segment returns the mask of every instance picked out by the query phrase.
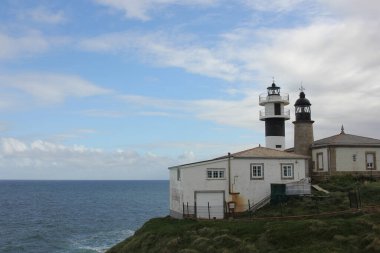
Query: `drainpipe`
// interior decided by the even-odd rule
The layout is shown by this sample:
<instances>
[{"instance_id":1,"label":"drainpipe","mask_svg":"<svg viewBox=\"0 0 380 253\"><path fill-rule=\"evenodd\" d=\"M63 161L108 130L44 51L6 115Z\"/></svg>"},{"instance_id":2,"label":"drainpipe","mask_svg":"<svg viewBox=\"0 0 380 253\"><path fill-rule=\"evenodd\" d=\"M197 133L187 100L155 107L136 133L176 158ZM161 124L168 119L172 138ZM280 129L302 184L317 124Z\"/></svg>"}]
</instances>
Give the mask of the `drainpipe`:
<instances>
[{"instance_id":1,"label":"drainpipe","mask_svg":"<svg viewBox=\"0 0 380 253\"><path fill-rule=\"evenodd\" d=\"M228 178L229 190L229 194L232 194L231 187L231 153L228 153Z\"/></svg>"}]
</instances>

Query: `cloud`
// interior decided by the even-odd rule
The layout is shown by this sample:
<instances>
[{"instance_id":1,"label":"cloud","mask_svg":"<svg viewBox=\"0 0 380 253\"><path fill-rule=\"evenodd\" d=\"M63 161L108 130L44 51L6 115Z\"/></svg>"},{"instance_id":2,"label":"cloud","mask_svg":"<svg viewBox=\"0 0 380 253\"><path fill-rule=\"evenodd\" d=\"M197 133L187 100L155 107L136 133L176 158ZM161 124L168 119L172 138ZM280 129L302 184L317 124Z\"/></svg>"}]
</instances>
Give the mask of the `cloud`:
<instances>
[{"instance_id":1,"label":"cloud","mask_svg":"<svg viewBox=\"0 0 380 253\"><path fill-rule=\"evenodd\" d=\"M126 32L124 33L116 33L108 34L82 40L79 45L84 50L100 52L125 53L132 51L137 51L144 60L159 66L181 68L191 73L199 74L222 79L229 81L248 80L251 73L241 71L239 67L233 60L228 58L223 48L215 48L198 45L194 45L195 41L192 40L192 36L182 35L170 36L162 32L155 32L151 34L143 34Z\"/></svg>"},{"instance_id":2,"label":"cloud","mask_svg":"<svg viewBox=\"0 0 380 253\"><path fill-rule=\"evenodd\" d=\"M50 49L51 41L40 34L41 33L32 32L23 36L15 37L0 32L0 60L5 59L11 59L15 57L22 57L44 52Z\"/></svg>"},{"instance_id":3,"label":"cloud","mask_svg":"<svg viewBox=\"0 0 380 253\"><path fill-rule=\"evenodd\" d=\"M98 117L115 118L120 118L125 116L125 114L121 112L117 111L106 110L102 109L89 109L91 110L86 110L79 112L81 114L90 117Z\"/></svg>"},{"instance_id":4,"label":"cloud","mask_svg":"<svg viewBox=\"0 0 380 253\"><path fill-rule=\"evenodd\" d=\"M148 12L155 9L165 6L170 5L181 5L202 6L206 6L211 5L217 2L217 0L131 0L127 1L123 0L94 0L99 4L101 4L124 12L126 18L138 19L141 20L146 21L150 19Z\"/></svg>"},{"instance_id":5,"label":"cloud","mask_svg":"<svg viewBox=\"0 0 380 253\"><path fill-rule=\"evenodd\" d=\"M168 167L175 164L193 161L194 155L189 152L185 153L173 158L157 155L151 152L142 153L132 150L126 150L120 149L113 151L105 151L95 148L90 148L80 145L76 145L68 146L42 140L36 140L28 142L13 138L2 138L0 142L0 173L3 179L5 174L10 179L114 179L168 179Z\"/></svg>"},{"instance_id":6,"label":"cloud","mask_svg":"<svg viewBox=\"0 0 380 253\"><path fill-rule=\"evenodd\" d=\"M307 0L273 0L269 1L253 0L243 0L242 2L246 5L254 9L255 10L261 11L280 12L289 11L294 9L300 5L300 4L309 1Z\"/></svg>"},{"instance_id":7,"label":"cloud","mask_svg":"<svg viewBox=\"0 0 380 253\"><path fill-rule=\"evenodd\" d=\"M162 115L166 116L187 117L192 117L203 120L215 122L219 124L254 129L258 131L262 131L262 124L258 120L258 113L259 109L258 100L258 93L252 90L250 91L246 91L245 97L241 99L230 100L214 99L190 100L183 100L161 99L151 97L131 95L124 95L119 97L131 106L136 106L136 113L140 114L148 110L153 111L157 111Z\"/></svg>"},{"instance_id":8,"label":"cloud","mask_svg":"<svg viewBox=\"0 0 380 253\"><path fill-rule=\"evenodd\" d=\"M376 0L364 0L360 1L352 0L336 0L332 1L328 0L320 0L320 2L328 8L331 13L344 15L345 17L352 18L366 19L371 21L378 20L378 11L380 8L380 2Z\"/></svg>"},{"instance_id":9,"label":"cloud","mask_svg":"<svg viewBox=\"0 0 380 253\"><path fill-rule=\"evenodd\" d=\"M345 124L347 132L380 138L373 126L380 124L379 119L372 114L380 109L380 49L380 19L368 9L377 10L379 6L379 1L366 1L368 5L352 1L327 1L323 2L330 12L311 20L305 24L284 28L267 28L255 29L245 26L220 34L220 40L206 46L199 40L193 38L183 43L185 36L177 35L181 39L169 38L169 35L162 34L154 40L155 44L141 43L138 47L142 54L153 55L155 64L182 68L190 72L234 82L250 82L256 85L256 93L264 92L273 75L280 86L291 94L291 106L296 101L301 81L306 88L306 93L312 103L312 115L316 121L316 138L338 133L341 123ZM207 100L183 101L157 100L153 98L129 97L129 102L141 103L168 111L171 106L179 105L179 109L199 118L225 124L259 129L256 113L259 109L256 95L246 93L241 100ZM97 37L94 42L107 41L104 37ZM294 4L302 1L289 1L289 9ZM250 4L257 4L260 2L254 1ZM108 36L109 42L114 41ZM235 84L231 83L233 89Z\"/></svg>"},{"instance_id":10,"label":"cloud","mask_svg":"<svg viewBox=\"0 0 380 253\"><path fill-rule=\"evenodd\" d=\"M80 98L113 93L111 91L93 84L77 76L56 74L36 73L31 73L29 74L0 75L0 87L16 90L26 94L30 95L40 103L54 104L63 102L68 97L75 97Z\"/></svg>"},{"instance_id":11,"label":"cloud","mask_svg":"<svg viewBox=\"0 0 380 253\"><path fill-rule=\"evenodd\" d=\"M41 6L40 6L33 9L23 11L19 13L19 15L21 19L34 21L39 23L50 24L61 24L65 22L67 20L62 10L58 11L53 11L45 7Z\"/></svg>"}]
</instances>

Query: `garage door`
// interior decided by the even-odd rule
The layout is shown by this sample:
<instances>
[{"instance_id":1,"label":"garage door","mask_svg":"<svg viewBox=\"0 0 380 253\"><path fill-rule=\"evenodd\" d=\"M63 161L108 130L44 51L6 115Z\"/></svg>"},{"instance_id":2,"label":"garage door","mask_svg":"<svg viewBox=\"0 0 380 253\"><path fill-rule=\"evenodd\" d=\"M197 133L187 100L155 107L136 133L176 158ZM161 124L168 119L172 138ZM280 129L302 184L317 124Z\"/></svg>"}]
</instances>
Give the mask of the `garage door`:
<instances>
[{"instance_id":1,"label":"garage door","mask_svg":"<svg viewBox=\"0 0 380 253\"><path fill-rule=\"evenodd\" d=\"M210 219L223 219L224 217L224 191L217 191L213 192L197 192L196 191L195 196L197 207L197 218Z\"/></svg>"}]
</instances>

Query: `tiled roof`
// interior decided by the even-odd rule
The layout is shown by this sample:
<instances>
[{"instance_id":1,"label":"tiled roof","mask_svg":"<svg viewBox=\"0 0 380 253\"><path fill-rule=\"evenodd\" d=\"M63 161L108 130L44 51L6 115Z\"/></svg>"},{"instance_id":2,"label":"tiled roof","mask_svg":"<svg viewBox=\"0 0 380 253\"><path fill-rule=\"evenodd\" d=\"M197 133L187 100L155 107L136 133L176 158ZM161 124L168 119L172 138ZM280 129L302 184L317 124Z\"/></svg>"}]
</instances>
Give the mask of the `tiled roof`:
<instances>
[{"instance_id":1,"label":"tiled roof","mask_svg":"<svg viewBox=\"0 0 380 253\"><path fill-rule=\"evenodd\" d=\"M354 135L342 133L340 133L340 134L329 137L315 141L313 142L312 146L313 148L323 146L380 146L380 140L371 138Z\"/></svg>"},{"instance_id":2,"label":"tiled roof","mask_svg":"<svg viewBox=\"0 0 380 253\"><path fill-rule=\"evenodd\" d=\"M268 148L260 147L250 149L234 153L231 154L231 158L244 158L269 159L306 159L310 158L310 157L293 153L294 152L287 152ZM193 165L202 163L207 162L211 162L219 160L227 159L229 155L225 155L225 156L218 157L213 159L196 162L192 163L169 167L169 169L174 168L181 166Z\"/></svg>"},{"instance_id":3,"label":"tiled roof","mask_svg":"<svg viewBox=\"0 0 380 253\"><path fill-rule=\"evenodd\" d=\"M296 154L292 152L288 152L262 147L257 147L255 148L254 148L235 153L231 154L232 157L237 158L277 158L301 159L305 159L309 158L308 156L300 155L301 154ZM223 157L227 157L229 156L225 156Z\"/></svg>"}]
</instances>

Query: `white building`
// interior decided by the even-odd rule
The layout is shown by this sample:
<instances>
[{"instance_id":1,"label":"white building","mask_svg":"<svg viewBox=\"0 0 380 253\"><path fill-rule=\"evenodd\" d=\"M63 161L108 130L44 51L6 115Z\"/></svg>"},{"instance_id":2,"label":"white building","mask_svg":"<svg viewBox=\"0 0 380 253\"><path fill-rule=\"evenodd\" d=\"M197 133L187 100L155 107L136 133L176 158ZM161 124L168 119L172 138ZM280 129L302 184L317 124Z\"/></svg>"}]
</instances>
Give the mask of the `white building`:
<instances>
[{"instance_id":1,"label":"white building","mask_svg":"<svg viewBox=\"0 0 380 253\"><path fill-rule=\"evenodd\" d=\"M313 142L311 148L312 152L313 172L313 178L322 178L334 175L340 175L345 174L371 176L376 177L380 177L380 172L378 167L380 163L380 140L371 138L348 134L345 133L342 126L341 134L336 135Z\"/></svg>"},{"instance_id":2,"label":"white building","mask_svg":"<svg viewBox=\"0 0 380 253\"><path fill-rule=\"evenodd\" d=\"M300 181L304 179L309 157L292 153L261 147L255 148L209 160L188 164L170 167L170 216L180 218L189 214L199 218L223 218L229 207L235 207L234 212L242 212L247 210L251 206L269 197L271 193L271 184L276 183L283 184Z\"/></svg>"},{"instance_id":3,"label":"white building","mask_svg":"<svg viewBox=\"0 0 380 253\"><path fill-rule=\"evenodd\" d=\"M289 111L284 107L289 104L289 95L280 93L280 88L273 83L267 89L267 93L259 96L259 104L266 108L260 112L260 120L265 121L266 147L259 147L205 161L170 167L170 213L172 217L180 218L189 215L199 218L224 218L226 212L243 212L269 200L272 184L287 184L286 188L287 194L302 193L310 193L310 186L303 189L304 184L294 184L298 182L305 181L309 168L310 155L298 154L283 151L285 147L285 121L291 117Z\"/></svg>"}]
</instances>

